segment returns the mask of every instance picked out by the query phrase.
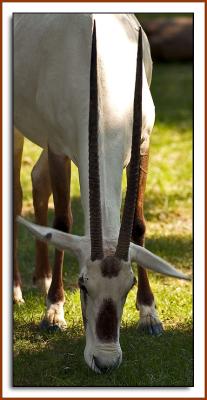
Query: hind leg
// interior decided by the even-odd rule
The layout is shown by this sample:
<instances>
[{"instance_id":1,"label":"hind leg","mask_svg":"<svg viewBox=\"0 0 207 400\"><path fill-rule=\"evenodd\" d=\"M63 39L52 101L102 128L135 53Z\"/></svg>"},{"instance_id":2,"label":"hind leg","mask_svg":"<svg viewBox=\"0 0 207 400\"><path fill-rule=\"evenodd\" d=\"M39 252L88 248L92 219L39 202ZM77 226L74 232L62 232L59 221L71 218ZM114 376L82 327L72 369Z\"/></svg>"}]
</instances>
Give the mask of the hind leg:
<instances>
[{"instance_id":1,"label":"hind leg","mask_svg":"<svg viewBox=\"0 0 207 400\"><path fill-rule=\"evenodd\" d=\"M152 292L146 270L139 266L138 267L138 289L136 302L136 306L140 313L140 319L138 323L138 329L152 335L157 335L161 334L163 330L162 325L159 319L157 314L153 292ZM141 155L140 162L139 189L138 191L136 209L134 219L132 235L132 240L137 244L144 247L145 237L145 232L146 228L144 216L144 197L146 185L148 165L149 155L145 154L146 155Z\"/></svg>"},{"instance_id":2,"label":"hind leg","mask_svg":"<svg viewBox=\"0 0 207 400\"><path fill-rule=\"evenodd\" d=\"M71 163L69 159L64 156L56 155L49 150L48 153L50 174L55 210L55 215L54 228L67 233L70 231L72 224L72 217L70 201L70 183ZM58 328L63 329L67 326L64 317L64 304L65 300L62 275L64 252L56 249L55 252L55 258L53 270L51 286L50 286L47 297L47 308L45 316L41 324L42 328L48 328L54 330Z\"/></svg>"},{"instance_id":3,"label":"hind leg","mask_svg":"<svg viewBox=\"0 0 207 400\"><path fill-rule=\"evenodd\" d=\"M13 165L14 169L13 172L13 182L14 186L13 199L14 210L13 215L13 285L14 283L13 292L13 299L14 303L20 304L24 302L22 295L20 274L19 270L17 253L18 247L18 228L16 220L17 216L21 214L22 208L22 190L20 180L20 175L22 155L23 149L24 139L20 132L14 128L14 156Z\"/></svg>"},{"instance_id":4,"label":"hind leg","mask_svg":"<svg viewBox=\"0 0 207 400\"><path fill-rule=\"evenodd\" d=\"M48 202L52 191L51 186L49 172L48 159L48 155L47 150L43 150L39 158L32 171L31 178L32 176L33 202L35 214L35 222L40 225L47 226L48 208ZM33 279L34 284L45 294L47 294L51 283L51 275L52 277L51 268L49 262L48 252L48 248L47 244L40 241L36 239L35 267L35 271Z\"/></svg>"}]
</instances>

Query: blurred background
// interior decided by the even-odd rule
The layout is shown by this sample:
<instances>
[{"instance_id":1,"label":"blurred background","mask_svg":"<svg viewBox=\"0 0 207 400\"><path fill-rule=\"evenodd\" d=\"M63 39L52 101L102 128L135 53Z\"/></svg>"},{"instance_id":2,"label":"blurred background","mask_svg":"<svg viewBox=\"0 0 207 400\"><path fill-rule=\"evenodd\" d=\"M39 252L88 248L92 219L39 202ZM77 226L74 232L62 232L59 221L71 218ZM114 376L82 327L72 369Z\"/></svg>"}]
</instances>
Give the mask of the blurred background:
<instances>
[{"instance_id":1,"label":"blurred background","mask_svg":"<svg viewBox=\"0 0 207 400\"><path fill-rule=\"evenodd\" d=\"M150 43L153 60L160 61L193 61L193 14L163 14L157 13L149 14L135 14L147 35Z\"/></svg>"}]
</instances>

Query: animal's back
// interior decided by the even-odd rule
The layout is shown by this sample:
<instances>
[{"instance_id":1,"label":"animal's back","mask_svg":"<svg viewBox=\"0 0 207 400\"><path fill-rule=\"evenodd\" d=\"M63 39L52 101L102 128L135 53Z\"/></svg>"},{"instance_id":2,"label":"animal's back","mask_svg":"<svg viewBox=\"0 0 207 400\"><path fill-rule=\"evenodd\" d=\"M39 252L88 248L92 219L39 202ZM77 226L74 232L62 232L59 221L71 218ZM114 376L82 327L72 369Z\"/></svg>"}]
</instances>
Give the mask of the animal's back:
<instances>
[{"instance_id":1,"label":"animal's back","mask_svg":"<svg viewBox=\"0 0 207 400\"><path fill-rule=\"evenodd\" d=\"M25 136L43 148L51 141L56 141L57 150L62 141L58 144L58 137L62 137L62 124L67 123L69 136L73 132L74 128L73 124L74 120L70 118L78 106L77 101L81 87L81 79L88 84L90 61L90 57L92 22L92 16L87 14L16 14L14 18L14 119L15 123ZM88 89L84 96L88 97Z\"/></svg>"},{"instance_id":2,"label":"animal's back","mask_svg":"<svg viewBox=\"0 0 207 400\"><path fill-rule=\"evenodd\" d=\"M126 158L130 147L133 97L135 74L138 24L133 16L118 14L16 14L14 20L14 72L15 124L29 139L43 147L48 144L57 152L64 152L78 164L83 148L87 149L88 131L90 58L91 50L91 38L93 21L95 17L97 30L98 69L100 98L100 125L104 134L110 132L111 147L118 147L122 154L120 159ZM144 38L144 56L147 60L145 66L148 82L151 78L151 60L147 42ZM123 147L123 135L127 136L125 140L126 145ZM104 142L103 146L108 144Z\"/></svg>"}]
</instances>

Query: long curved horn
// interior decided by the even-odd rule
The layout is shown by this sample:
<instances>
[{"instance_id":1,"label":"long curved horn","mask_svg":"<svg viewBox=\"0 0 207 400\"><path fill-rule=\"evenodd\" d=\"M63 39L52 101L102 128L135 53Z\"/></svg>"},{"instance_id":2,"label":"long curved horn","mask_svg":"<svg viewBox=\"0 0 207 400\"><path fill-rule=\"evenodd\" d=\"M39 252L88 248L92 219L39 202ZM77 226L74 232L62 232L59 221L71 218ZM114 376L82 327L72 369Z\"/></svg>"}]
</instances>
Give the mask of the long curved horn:
<instances>
[{"instance_id":1,"label":"long curved horn","mask_svg":"<svg viewBox=\"0 0 207 400\"><path fill-rule=\"evenodd\" d=\"M36 239L40 240L49 244L51 244L60 250L69 251L73 252L78 258L81 255L84 244L84 237L82 237L62 232L50 227L42 226L33 223L27 220L20 216L18 216L16 220L19 223L23 225L34 235Z\"/></svg>"},{"instance_id":2,"label":"long curved horn","mask_svg":"<svg viewBox=\"0 0 207 400\"><path fill-rule=\"evenodd\" d=\"M143 247L140 246L133 243L131 243L130 246L130 253L131 261L135 261L141 266L144 268L157 272L161 274L171 276L179 279L190 280L191 280L191 277L184 274L176 269L170 264Z\"/></svg>"},{"instance_id":3,"label":"long curved horn","mask_svg":"<svg viewBox=\"0 0 207 400\"><path fill-rule=\"evenodd\" d=\"M96 35L96 25L94 20L92 39L91 61L90 80L90 97L89 120L89 198L90 220L91 251L91 260L102 259L103 257L102 223L101 216L100 186L99 166L98 145L98 95L97 72L97 58Z\"/></svg>"},{"instance_id":4,"label":"long curved horn","mask_svg":"<svg viewBox=\"0 0 207 400\"><path fill-rule=\"evenodd\" d=\"M135 86L134 105L133 114L134 112L133 121L132 143L131 152L130 169L125 202L121 226L115 255L120 259L127 261L132 230L133 226L133 222L135 210L138 187L139 177L140 151L141 132L142 124L142 60L143 56L142 45L142 31L140 27L139 32L137 60L136 79Z\"/></svg>"}]
</instances>

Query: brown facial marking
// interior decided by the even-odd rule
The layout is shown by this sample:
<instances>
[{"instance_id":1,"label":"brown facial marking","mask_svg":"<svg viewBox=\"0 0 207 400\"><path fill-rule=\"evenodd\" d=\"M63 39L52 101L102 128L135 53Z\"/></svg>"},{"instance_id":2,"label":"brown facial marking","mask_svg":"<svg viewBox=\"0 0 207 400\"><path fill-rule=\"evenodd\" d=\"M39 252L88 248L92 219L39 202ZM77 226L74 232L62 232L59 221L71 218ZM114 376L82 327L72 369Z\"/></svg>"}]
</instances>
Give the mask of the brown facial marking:
<instances>
[{"instance_id":1,"label":"brown facial marking","mask_svg":"<svg viewBox=\"0 0 207 400\"><path fill-rule=\"evenodd\" d=\"M102 260L101 267L102 276L110 278L118 276L119 273L121 268L120 266L120 262L116 257L112 256L107 256Z\"/></svg>"},{"instance_id":2,"label":"brown facial marking","mask_svg":"<svg viewBox=\"0 0 207 400\"><path fill-rule=\"evenodd\" d=\"M99 339L104 342L116 341L117 339L117 328L118 320L116 311L116 307L111 299L105 299L103 302L100 310L98 316L96 323L96 332Z\"/></svg>"}]
</instances>

